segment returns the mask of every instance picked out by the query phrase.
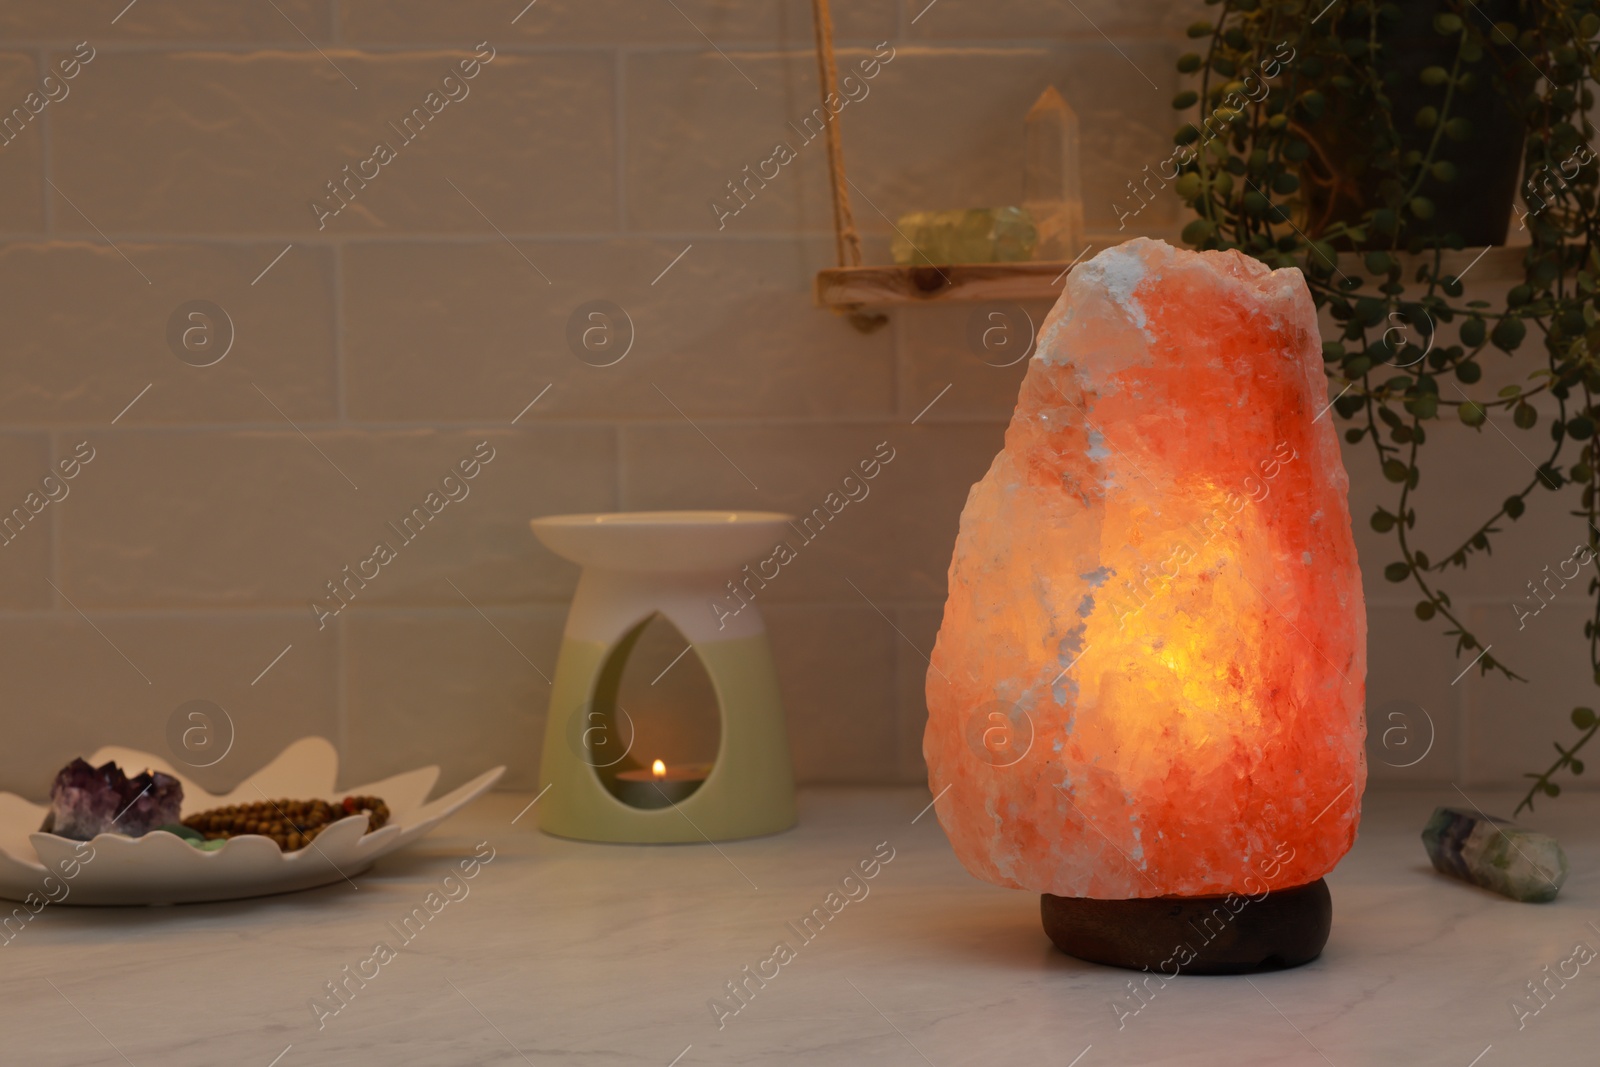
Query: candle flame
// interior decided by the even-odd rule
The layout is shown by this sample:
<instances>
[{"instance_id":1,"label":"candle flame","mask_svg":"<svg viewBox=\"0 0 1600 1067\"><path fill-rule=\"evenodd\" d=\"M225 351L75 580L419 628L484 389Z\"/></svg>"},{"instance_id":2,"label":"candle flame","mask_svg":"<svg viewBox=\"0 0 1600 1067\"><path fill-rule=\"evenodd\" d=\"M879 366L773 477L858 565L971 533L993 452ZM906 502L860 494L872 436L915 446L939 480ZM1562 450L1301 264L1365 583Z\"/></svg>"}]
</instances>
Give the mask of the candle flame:
<instances>
[{"instance_id":1,"label":"candle flame","mask_svg":"<svg viewBox=\"0 0 1600 1067\"><path fill-rule=\"evenodd\" d=\"M666 766L663 760L655 759L652 765L652 773L655 778L663 778L666 773Z\"/></svg>"}]
</instances>

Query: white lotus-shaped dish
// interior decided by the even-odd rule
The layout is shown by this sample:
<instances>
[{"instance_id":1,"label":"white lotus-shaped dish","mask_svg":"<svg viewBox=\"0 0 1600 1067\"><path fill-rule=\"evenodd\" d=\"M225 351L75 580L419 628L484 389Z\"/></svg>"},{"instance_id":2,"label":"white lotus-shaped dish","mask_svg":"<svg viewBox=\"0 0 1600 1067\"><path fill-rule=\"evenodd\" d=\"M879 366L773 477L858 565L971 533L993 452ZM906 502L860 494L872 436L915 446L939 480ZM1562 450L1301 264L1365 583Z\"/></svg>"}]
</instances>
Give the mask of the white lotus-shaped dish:
<instances>
[{"instance_id":1,"label":"white lotus-shaped dish","mask_svg":"<svg viewBox=\"0 0 1600 1067\"><path fill-rule=\"evenodd\" d=\"M35 893L35 901L76 905L141 905L216 901L296 891L341 881L367 869L374 861L422 837L437 824L491 787L505 771L498 766L442 797L426 801L440 771L433 765L346 790L336 790L338 755L329 741L309 736L291 744L278 757L226 795L210 795L157 755L119 747L102 747L88 759L95 766L114 759L130 775L146 769L170 774L183 782L183 816L224 805L282 798L333 800L350 794L382 797L392 814L384 827L367 834L365 815L352 815L329 826L306 848L284 853L268 838L253 835L232 839L215 851L202 851L173 834L157 831L138 838L102 833L87 844L37 830L49 808L0 791L0 897L20 901Z\"/></svg>"}]
</instances>

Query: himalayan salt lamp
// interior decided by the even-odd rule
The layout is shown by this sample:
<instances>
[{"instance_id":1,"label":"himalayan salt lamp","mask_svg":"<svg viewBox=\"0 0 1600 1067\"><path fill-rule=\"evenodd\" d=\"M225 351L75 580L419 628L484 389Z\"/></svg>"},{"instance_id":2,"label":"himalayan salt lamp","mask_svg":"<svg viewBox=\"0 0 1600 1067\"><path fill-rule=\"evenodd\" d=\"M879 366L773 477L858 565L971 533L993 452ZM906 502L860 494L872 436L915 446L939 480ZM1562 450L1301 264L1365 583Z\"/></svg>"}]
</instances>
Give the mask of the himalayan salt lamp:
<instances>
[{"instance_id":1,"label":"himalayan salt lamp","mask_svg":"<svg viewBox=\"0 0 1600 1067\"><path fill-rule=\"evenodd\" d=\"M939 818L968 871L998 885L1041 892L1047 931L1066 952L1115 965L1216 974L1306 962L1320 953L1332 914L1323 878L1354 842L1364 781L1365 613L1313 302L1298 270L1273 270L1236 252L1189 252L1141 238L1106 250L1075 269L1043 328L1000 453L967 497L949 574L949 593L925 688L930 713L923 746ZM1181 938L1161 916L1191 915Z\"/></svg>"}]
</instances>

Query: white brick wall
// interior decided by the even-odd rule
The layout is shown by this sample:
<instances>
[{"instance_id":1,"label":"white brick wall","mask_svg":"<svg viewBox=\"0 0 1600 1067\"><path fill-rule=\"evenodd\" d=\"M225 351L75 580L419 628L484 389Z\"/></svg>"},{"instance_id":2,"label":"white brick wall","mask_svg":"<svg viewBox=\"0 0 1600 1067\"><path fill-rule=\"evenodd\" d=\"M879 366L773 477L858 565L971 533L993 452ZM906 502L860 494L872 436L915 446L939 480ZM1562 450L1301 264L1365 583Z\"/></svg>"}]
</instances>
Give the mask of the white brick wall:
<instances>
[{"instance_id":1,"label":"white brick wall","mask_svg":"<svg viewBox=\"0 0 1600 1067\"><path fill-rule=\"evenodd\" d=\"M899 453L863 500L764 593L803 781L919 779L923 661L875 608L924 651L932 644L958 509L1000 441L1022 368L987 368L964 344L966 310L904 311L870 337L809 304L810 276L833 257L823 147L814 143L721 232L706 204L817 103L808 3L732 0L504 0L283 0L253 3L14 0L0 8L0 105L20 104L44 68L88 39L97 56L0 156L0 297L7 329L0 365L0 499L11 505L82 439L98 450L70 490L0 553L0 666L11 730L0 752L0 786L35 793L69 757L112 741L161 751L168 715L184 700L210 698L230 711L239 740L209 781L235 781L302 732L324 732L342 745L351 781L437 760L452 783L494 761L511 763L510 786L533 784L549 673L575 571L532 541L527 518L567 510L706 506L808 510L879 440ZM1021 116L1044 85L1055 82L1082 116L1088 226L1109 240L1123 182L1168 152L1175 59L1197 4L962 0L837 3L841 59L851 62L887 39L897 54L842 120L869 257L887 260L888 216L915 208L1010 203L1020 196ZM1436 713L1441 749L1411 777L1509 780L1539 755L1550 727L1512 712L1536 693L1448 681L1456 666L1381 580L1382 553L1372 554L1374 701L1411 696ZM307 604L480 439L498 454L460 501L322 632ZM638 340L622 364L596 369L567 350L567 316L594 298L627 308ZM199 298L224 307L237 337L223 361L202 369L177 360L166 341L172 310ZM389 130L482 40L496 55L410 145ZM321 230L310 202L383 139L398 154ZM1470 584L1491 614L1534 563ZM1576 647L1568 620L1541 618L1539 656ZM1139 215L1138 231L1171 235L1180 212L1164 203ZM1485 462L1511 477L1520 461L1486 443Z\"/></svg>"}]
</instances>

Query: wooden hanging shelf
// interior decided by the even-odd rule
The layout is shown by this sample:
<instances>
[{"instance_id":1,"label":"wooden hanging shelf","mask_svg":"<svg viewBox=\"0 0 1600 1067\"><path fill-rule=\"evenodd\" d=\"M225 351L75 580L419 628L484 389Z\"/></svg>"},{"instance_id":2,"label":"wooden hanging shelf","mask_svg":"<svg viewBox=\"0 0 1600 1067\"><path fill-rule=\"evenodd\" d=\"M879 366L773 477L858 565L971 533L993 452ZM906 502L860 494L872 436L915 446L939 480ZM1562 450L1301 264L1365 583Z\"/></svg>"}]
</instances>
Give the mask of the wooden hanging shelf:
<instances>
[{"instance_id":1,"label":"wooden hanging shelf","mask_svg":"<svg viewBox=\"0 0 1600 1067\"><path fill-rule=\"evenodd\" d=\"M826 124L826 143L838 267L820 270L814 280L814 294L817 305L845 313L856 328L868 333L888 323L886 314L872 310L890 305L968 301L1054 301L1072 264L1068 262L991 263L942 266L863 266L861 242L851 207L838 120L837 66L834 51L830 0L812 0L820 90L824 105L835 118Z\"/></svg>"},{"instance_id":2,"label":"wooden hanging shelf","mask_svg":"<svg viewBox=\"0 0 1600 1067\"><path fill-rule=\"evenodd\" d=\"M812 0L820 87L824 104L835 118L825 128L838 266L819 270L814 281L815 304L846 314L857 328L867 333L886 325L888 317L876 309L897 305L991 301L996 302L1055 301L1073 262L1034 262L923 266L863 266L861 243L850 204L849 181L845 174L837 108L827 103L838 100L830 0ZM1525 246L1511 246L1444 253L1441 274L1472 275L1473 284L1521 281ZM1404 276L1414 276L1419 263L1433 264L1432 257L1401 256ZM1358 265L1359 258L1346 261Z\"/></svg>"},{"instance_id":3,"label":"wooden hanging shelf","mask_svg":"<svg viewBox=\"0 0 1600 1067\"><path fill-rule=\"evenodd\" d=\"M903 304L948 303L966 301L1020 302L1025 301L1053 301L1060 295L1070 262L1027 262L930 266L858 266L827 268L817 272L813 291L817 305L843 311Z\"/></svg>"}]
</instances>

